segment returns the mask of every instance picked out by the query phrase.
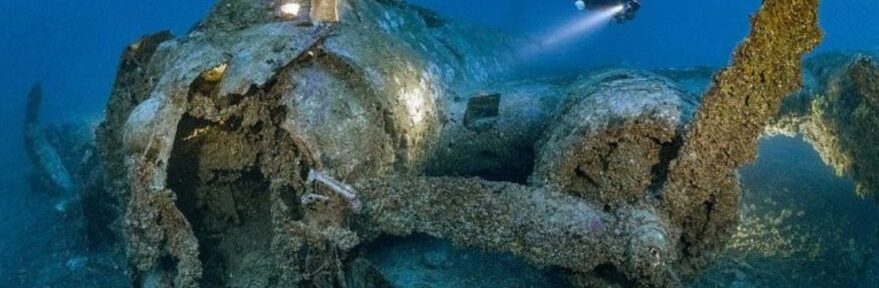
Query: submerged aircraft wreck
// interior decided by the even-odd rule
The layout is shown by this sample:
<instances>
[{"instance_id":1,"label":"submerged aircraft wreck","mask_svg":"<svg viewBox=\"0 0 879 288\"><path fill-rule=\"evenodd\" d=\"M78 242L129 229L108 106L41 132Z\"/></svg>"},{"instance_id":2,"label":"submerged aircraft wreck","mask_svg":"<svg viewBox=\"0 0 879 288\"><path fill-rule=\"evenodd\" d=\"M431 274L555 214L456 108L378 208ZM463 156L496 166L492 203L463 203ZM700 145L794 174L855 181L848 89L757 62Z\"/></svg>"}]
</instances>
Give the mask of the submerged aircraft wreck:
<instances>
[{"instance_id":1,"label":"submerged aircraft wreck","mask_svg":"<svg viewBox=\"0 0 879 288\"><path fill-rule=\"evenodd\" d=\"M811 77L802 91L786 99L780 112L772 122L768 132L789 135L802 135L820 155L823 161L834 169L838 175L850 175L856 184L856 192L861 196L867 198L879 198L879 175L874 171L879 171L879 146L875 145L879 139L879 72L879 67L876 62L876 55L869 53L857 53L853 55L838 53L832 53L811 58L805 62L805 67Z\"/></svg>"},{"instance_id":2,"label":"submerged aircraft wreck","mask_svg":"<svg viewBox=\"0 0 879 288\"><path fill-rule=\"evenodd\" d=\"M208 17L183 38L161 33L146 37L126 48L104 121L97 131L96 144L107 190L116 201L106 201L104 211L115 211L136 287L384 287L388 284L362 255L365 244L383 235L424 234L487 250L509 252L534 264L562 268L579 287L612 286L676 287L709 263L737 225L740 191L736 170L754 158L757 141L770 123L781 123L776 116L786 97L801 87L801 58L820 42L816 0L766 0L752 20L752 32L737 50L729 67L716 74L709 90L699 97L656 73L624 70L598 70L573 79L517 80L506 72L517 51L527 40L446 20L433 12L398 1L368 0L257 1L220 0ZM828 104L827 113L845 110ZM857 84L860 78L842 79Z\"/></svg>"}]
</instances>

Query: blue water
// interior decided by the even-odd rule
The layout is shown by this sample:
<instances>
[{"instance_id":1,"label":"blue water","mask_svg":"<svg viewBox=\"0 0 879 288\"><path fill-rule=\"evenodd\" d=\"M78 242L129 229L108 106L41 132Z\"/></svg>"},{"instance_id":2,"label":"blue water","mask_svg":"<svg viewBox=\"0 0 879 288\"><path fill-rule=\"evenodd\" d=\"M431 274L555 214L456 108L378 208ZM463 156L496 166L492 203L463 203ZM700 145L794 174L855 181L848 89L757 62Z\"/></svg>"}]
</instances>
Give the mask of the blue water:
<instances>
[{"instance_id":1,"label":"blue water","mask_svg":"<svg viewBox=\"0 0 879 288\"><path fill-rule=\"evenodd\" d=\"M100 117L110 90L121 49L144 34L170 29L180 36L206 14L213 1L203 0L174 1L168 0L141 1L119 0L74 1L58 0L31 1L6 0L0 3L0 56L0 97L4 97L0 109L0 121L11 124L10 129L20 128L24 98L32 82L42 80L48 93L44 111L64 111L60 113L45 113L47 121ZM749 17L760 3L756 0L725 1L677 0L655 0L646 2L636 21L621 25L614 25L562 47L561 56L550 60L557 66L578 65L622 64L643 67L682 67L698 65L719 66L726 63L732 50L748 31ZM540 1L508 0L466 1L417 0L409 2L423 5L453 17L510 31L542 35L575 17L583 17L568 0ZM876 48L879 44L879 2L868 0L822 1L821 19L827 37L818 51ZM0 163L22 163L21 143L14 137L0 138L0 150L12 152L3 154ZM9 135L18 135L17 130L11 130Z\"/></svg>"},{"instance_id":2,"label":"blue water","mask_svg":"<svg viewBox=\"0 0 879 288\"><path fill-rule=\"evenodd\" d=\"M0 256L0 276L0 287L16 287L22 283L42 283L38 281L14 282L16 265L41 252L68 235L62 231L42 229L65 219L56 215L45 197L33 195L23 177L30 166L21 140L25 98L33 81L44 82L45 99L42 118L47 123L94 121L101 118L108 98L122 48L143 35L162 30L170 30L182 36L209 11L213 1L204 0L100 0L82 1L60 0L0 0L0 116L4 129L0 136L0 201ZM559 47L542 60L547 69L574 70L603 65L654 68L704 66L718 67L728 63L731 51L748 32L749 17L761 3L757 0L720 1L688 0L643 0L644 6L635 20L624 24L614 24L583 35ZM537 36L550 33L559 26L584 15L574 9L573 0L532 1L518 0L411 0L416 3L457 19L493 27L506 31ZM816 52L850 50L879 49L879 0L822 0L820 16L826 39ZM867 200L847 199L850 209L838 209L840 213L849 213L854 225L866 217L861 214L875 212ZM853 195L853 187L832 181L847 181L822 171L827 180L816 185L837 191L836 195ZM763 159L777 154L772 146L764 149ZM121 267L107 268L108 273L124 271L124 262ZM757 185L756 190L769 188ZM64 265L76 265L75 261Z\"/></svg>"}]
</instances>

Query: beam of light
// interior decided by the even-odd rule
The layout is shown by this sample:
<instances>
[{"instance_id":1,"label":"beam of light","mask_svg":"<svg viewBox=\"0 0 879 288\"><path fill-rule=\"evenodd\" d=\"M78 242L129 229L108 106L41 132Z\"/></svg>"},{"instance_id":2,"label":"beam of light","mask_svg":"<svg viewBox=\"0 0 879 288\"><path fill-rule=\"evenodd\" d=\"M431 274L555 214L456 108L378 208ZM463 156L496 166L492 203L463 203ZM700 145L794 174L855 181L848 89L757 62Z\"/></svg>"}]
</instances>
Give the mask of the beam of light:
<instances>
[{"instance_id":1,"label":"beam of light","mask_svg":"<svg viewBox=\"0 0 879 288\"><path fill-rule=\"evenodd\" d=\"M591 13L568 24L558 29L546 36L540 44L531 46L522 51L520 57L527 59L552 49L552 48L577 36L597 29L610 22L613 17L625 9L624 5L618 5L611 8Z\"/></svg>"},{"instance_id":2,"label":"beam of light","mask_svg":"<svg viewBox=\"0 0 879 288\"><path fill-rule=\"evenodd\" d=\"M551 46L570 39L576 36L593 30L605 24L609 23L612 18L617 14L621 12L625 9L623 5L618 5L611 8L593 13L583 18L569 24L563 27L552 34L543 42L544 45Z\"/></svg>"}]
</instances>

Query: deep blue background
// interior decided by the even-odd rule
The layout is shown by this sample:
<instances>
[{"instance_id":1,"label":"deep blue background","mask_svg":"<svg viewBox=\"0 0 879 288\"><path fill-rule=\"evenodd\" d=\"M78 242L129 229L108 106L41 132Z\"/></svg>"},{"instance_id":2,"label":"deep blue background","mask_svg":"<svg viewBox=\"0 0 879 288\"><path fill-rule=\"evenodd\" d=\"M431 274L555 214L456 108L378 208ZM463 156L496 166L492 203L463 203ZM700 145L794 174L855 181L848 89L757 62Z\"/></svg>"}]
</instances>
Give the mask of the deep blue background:
<instances>
[{"instance_id":1,"label":"deep blue background","mask_svg":"<svg viewBox=\"0 0 879 288\"><path fill-rule=\"evenodd\" d=\"M0 137L0 165L16 167L26 162L22 152L20 130L24 97L33 81L41 80L45 82L46 101L43 117L48 121L60 121L86 118L99 119L110 90L121 49L144 34L170 28L180 35L206 14L213 1L205 0L40 0L0 0L0 98L0 121L5 129ZM549 61L574 66L610 64L656 67L725 64L738 41L747 33L749 16L759 4L759 0L643 0L644 7L636 20L625 25L612 25L598 32L563 46ZM542 35L583 14L574 11L573 0L412 0L448 15L504 29ZM879 0L826 0L822 7L822 23L828 35L821 50L878 48L879 44Z\"/></svg>"}]
</instances>

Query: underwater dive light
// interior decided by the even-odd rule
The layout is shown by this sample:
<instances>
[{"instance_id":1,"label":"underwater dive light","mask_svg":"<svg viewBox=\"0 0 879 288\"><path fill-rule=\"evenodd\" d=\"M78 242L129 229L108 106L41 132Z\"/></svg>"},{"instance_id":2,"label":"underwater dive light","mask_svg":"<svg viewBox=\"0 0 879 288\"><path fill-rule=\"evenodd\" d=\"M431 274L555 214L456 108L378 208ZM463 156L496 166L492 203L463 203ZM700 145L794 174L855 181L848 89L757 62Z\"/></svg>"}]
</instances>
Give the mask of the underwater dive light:
<instances>
[{"instance_id":1,"label":"underwater dive light","mask_svg":"<svg viewBox=\"0 0 879 288\"><path fill-rule=\"evenodd\" d=\"M582 11L586 9L586 5L584 1L582 0L577 0L575 3L575 5L578 11Z\"/></svg>"}]
</instances>

